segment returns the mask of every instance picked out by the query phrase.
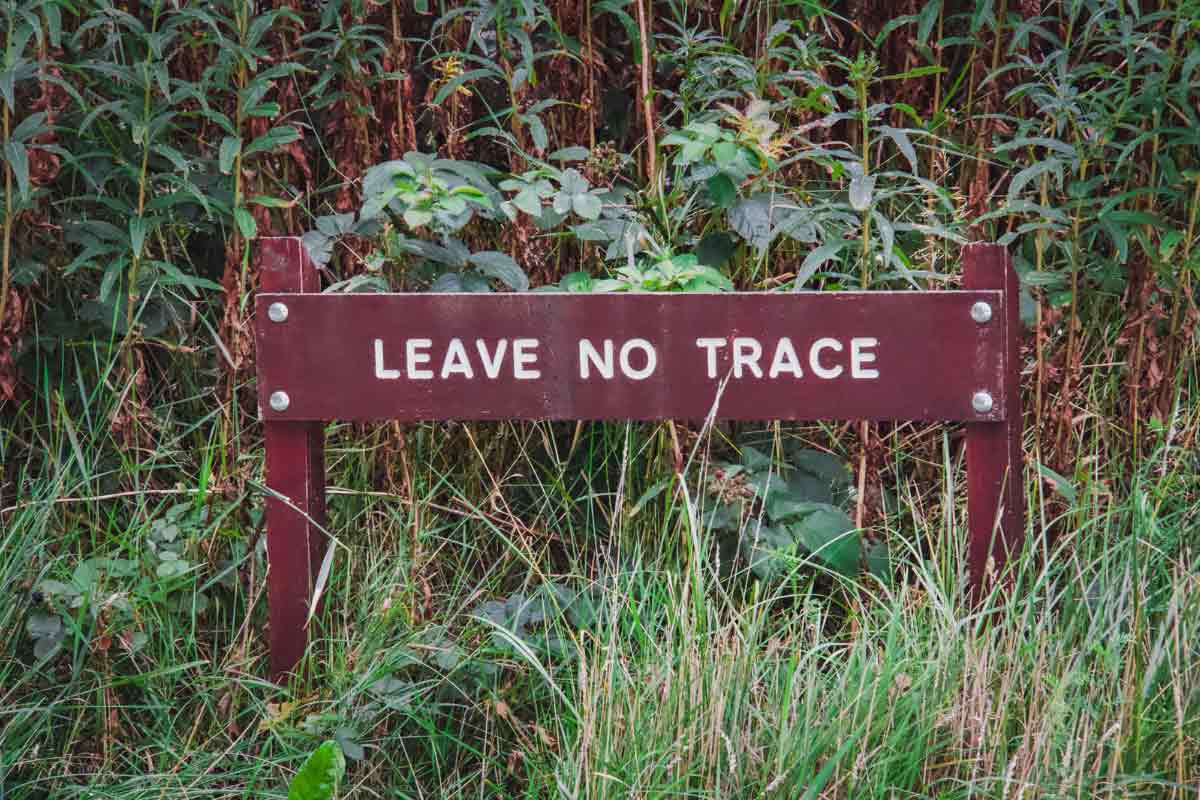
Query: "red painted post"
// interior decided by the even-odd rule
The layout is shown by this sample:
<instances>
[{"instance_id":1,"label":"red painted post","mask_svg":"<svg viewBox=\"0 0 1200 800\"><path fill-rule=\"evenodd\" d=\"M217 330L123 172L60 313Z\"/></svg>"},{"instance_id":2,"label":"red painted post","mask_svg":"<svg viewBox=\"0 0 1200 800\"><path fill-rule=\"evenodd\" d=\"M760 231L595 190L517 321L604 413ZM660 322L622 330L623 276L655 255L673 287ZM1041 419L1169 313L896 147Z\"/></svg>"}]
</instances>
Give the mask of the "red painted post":
<instances>
[{"instance_id":1,"label":"red painted post","mask_svg":"<svg viewBox=\"0 0 1200 800\"><path fill-rule=\"evenodd\" d=\"M1024 541L1025 511L1022 436L1023 424L1019 374L1020 368L1019 336L1020 328L1018 279L1006 249L1000 245L977 243L963 247L964 289L1001 289L1004 297L1004 313L983 324L1004 325L1004 363L1000 399L1003 422L968 422L966 440L969 539L968 556L971 589L976 598L980 598L995 578L1002 572L1009 557L1019 552Z\"/></svg>"},{"instance_id":2,"label":"red painted post","mask_svg":"<svg viewBox=\"0 0 1200 800\"><path fill-rule=\"evenodd\" d=\"M322 422L265 421L266 486L288 499L292 507L273 496L266 499L270 667L273 678L279 680L299 663L305 652L308 638L306 626L315 578L321 562L325 537L317 526L325 523L324 431ZM313 293L321 291L317 271L297 237L273 237L261 239L261 291L280 293ZM286 403L287 387L259 387L260 397L270 404ZM258 325L288 325L285 301L283 309L271 308L268 320L260 320Z\"/></svg>"}]
</instances>

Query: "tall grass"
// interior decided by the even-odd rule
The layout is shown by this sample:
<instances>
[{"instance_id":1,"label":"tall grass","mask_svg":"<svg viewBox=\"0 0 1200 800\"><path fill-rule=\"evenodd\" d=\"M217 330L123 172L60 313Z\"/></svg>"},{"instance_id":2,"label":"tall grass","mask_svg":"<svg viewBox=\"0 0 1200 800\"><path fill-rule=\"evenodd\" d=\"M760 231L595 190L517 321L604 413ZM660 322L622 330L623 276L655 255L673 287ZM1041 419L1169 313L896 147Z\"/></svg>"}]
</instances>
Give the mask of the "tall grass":
<instances>
[{"instance_id":1,"label":"tall grass","mask_svg":"<svg viewBox=\"0 0 1200 800\"><path fill-rule=\"evenodd\" d=\"M206 472L219 419L171 418L153 456L116 460L108 426L91 424L115 398L101 389L85 413L68 418L53 403L29 408L21 431L42 444L23 466L22 501L4 511L0 648L0 784L11 798L283 797L288 776L320 739L337 738L352 757L347 797L569 796L574 797L1187 797L1200 788L1200 573L1196 566L1198 481L1194 455L1169 432L1195 423L1181 415L1161 430L1153 455L1125 478L1094 449L1069 485L1031 479L1031 537L1010 578L977 608L966 597L960 455L948 444L932 478L892 476L899 499L877 533L893 545L887 578L843 578L800 555L777 581L757 580L708 526L704 476L729 445L720 431L695 440L681 481L654 489L671 470L671 447L643 425L413 426L396 454L383 430L330 429L331 529L336 538L333 576L303 679L283 688L265 682L263 556L253 499L221 492ZM162 574L155 520L175 519L187 570ZM38 659L29 620L48 611L60 615L65 627L58 652ZM752 437L828 441L820 431L773 426ZM78 601L45 592L46 581L84 581ZM403 491L376 490L378 469L399 469ZM153 489L108 492L136 478ZM11 428L2 447L16 450Z\"/></svg>"}]
</instances>

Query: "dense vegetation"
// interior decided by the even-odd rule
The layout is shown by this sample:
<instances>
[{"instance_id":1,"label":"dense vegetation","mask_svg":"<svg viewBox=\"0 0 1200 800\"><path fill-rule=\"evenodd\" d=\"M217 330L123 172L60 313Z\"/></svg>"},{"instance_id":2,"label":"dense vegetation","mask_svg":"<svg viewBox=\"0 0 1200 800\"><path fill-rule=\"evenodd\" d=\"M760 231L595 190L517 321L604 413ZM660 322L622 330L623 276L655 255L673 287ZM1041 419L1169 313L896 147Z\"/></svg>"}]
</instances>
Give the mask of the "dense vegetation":
<instances>
[{"instance_id":1,"label":"dense vegetation","mask_svg":"<svg viewBox=\"0 0 1200 800\"><path fill-rule=\"evenodd\" d=\"M1186 797L1200 790L1200 484L1196 280L1200 265L1200 7L1192 0L741 0L418 0L403 2L0 0L3 197L0 314L0 798L280 797L304 759L332 738L349 761L342 794L357 797ZM1022 277L1030 538L1006 585L977 606L965 595L961 436L955 426L594 424L330 425L332 571L305 675L286 688L266 681L261 429L257 421L250 319L258 277L255 238L302 234L331 291L627 291L903 289L957 286L960 245L979 239L1006 244Z\"/></svg>"}]
</instances>

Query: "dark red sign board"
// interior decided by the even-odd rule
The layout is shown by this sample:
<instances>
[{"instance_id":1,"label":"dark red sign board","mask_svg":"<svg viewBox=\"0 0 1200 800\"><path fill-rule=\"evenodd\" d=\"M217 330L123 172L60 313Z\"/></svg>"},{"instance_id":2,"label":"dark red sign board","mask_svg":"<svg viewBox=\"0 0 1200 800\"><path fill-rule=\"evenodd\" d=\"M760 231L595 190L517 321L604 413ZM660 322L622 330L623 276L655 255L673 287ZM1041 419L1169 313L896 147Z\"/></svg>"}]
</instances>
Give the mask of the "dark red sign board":
<instances>
[{"instance_id":1,"label":"dark red sign board","mask_svg":"<svg viewBox=\"0 0 1200 800\"><path fill-rule=\"evenodd\" d=\"M964 252L965 291L666 294L323 294L298 239L265 239L263 249L263 292L256 299L258 386L267 432L267 484L290 502L268 497L272 666L277 676L292 668L304 653L312 577L319 562L324 499L322 425L326 420L651 419L893 419L968 422L970 557L973 584L980 587L989 557L998 566L1022 536L1024 511L1021 490L1016 281L1002 247L971 245Z\"/></svg>"},{"instance_id":2,"label":"dark red sign board","mask_svg":"<svg viewBox=\"0 0 1200 800\"><path fill-rule=\"evenodd\" d=\"M260 393L286 392L287 406L264 404L266 419L313 420L653 419L718 417L728 419L888 419L997 421L1003 418L1005 353L1002 292L986 291L902 292L581 295L577 294L424 294L258 295L256 324ZM991 409L975 411L971 400L979 390L992 394ZM986 322L975 322L970 311L980 302L993 311Z\"/></svg>"}]
</instances>

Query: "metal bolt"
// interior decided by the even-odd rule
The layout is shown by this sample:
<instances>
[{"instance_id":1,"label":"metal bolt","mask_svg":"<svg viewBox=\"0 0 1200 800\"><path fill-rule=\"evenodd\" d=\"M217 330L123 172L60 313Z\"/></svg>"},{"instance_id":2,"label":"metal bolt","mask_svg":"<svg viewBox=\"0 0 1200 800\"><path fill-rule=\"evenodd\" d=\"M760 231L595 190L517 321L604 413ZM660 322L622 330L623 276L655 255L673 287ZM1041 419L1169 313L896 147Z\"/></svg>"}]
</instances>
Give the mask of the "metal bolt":
<instances>
[{"instance_id":1,"label":"metal bolt","mask_svg":"<svg viewBox=\"0 0 1200 800\"><path fill-rule=\"evenodd\" d=\"M987 323L992 317L992 308L989 303L982 301L978 301L971 306L970 313L973 320L980 324Z\"/></svg>"},{"instance_id":2,"label":"metal bolt","mask_svg":"<svg viewBox=\"0 0 1200 800\"><path fill-rule=\"evenodd\" d=\"M272 302L268 309L268 316L270 320L277 323L281 323L287 320L288 316L288 308L283 302Z\"/></svg>"},{"instance_id":3,"label":"metal bolt","mask_svg":"<svg viewBox=\"0 0 1200 800\"><path fill-rule=\"evenodd\" d=\"M972 407L977 413L984 414L988 413L993 409L994 403L992 395L985 390L975 392L972 398Z\"/></svg>"},{"instance_id":4,"label":"metal bolt","mask_svg":"<svg viewBox=\"0 0 1200 800\"><path fill-rule=\"evenodd\" d=\"M287 393L283 391L275 391L270 395L269 402L271 408L277 412L283 412L290 406L290 399Z\"/></svg>"}]
</instances>

